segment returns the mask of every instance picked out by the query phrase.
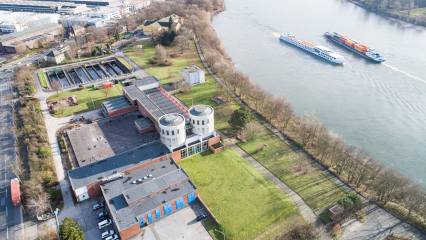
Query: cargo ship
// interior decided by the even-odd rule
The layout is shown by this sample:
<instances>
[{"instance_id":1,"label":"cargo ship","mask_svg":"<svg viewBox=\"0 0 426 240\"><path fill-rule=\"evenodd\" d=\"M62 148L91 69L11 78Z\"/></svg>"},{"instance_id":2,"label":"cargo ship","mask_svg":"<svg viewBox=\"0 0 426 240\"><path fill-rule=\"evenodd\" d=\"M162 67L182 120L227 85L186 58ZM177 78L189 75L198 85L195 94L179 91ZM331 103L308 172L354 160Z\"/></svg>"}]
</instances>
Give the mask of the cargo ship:
<instances>
[{"instance_id":1,"label":"cargo ship","mask_svg":"<svg viewBox=\"0 0 426 240\"><path fill-rule=\"evenodd\" d=\"M339 53L331 51L331 50L322 46L316 46L310 43L297 38L293 35L289 34L281 34L280 36L280 40L285 41L294 45L298 47L314 54L325 59L337 64L343 64L345 61L344 57L339 54Z\"/></svg>"},{"instance_id":2,"label":"cargo ship","mask_svg":"<svg viewBox=\"0 0 426 240\"><path fill-rule=\"evenodd\" d=\"M329 33L331 32L325 32L324 36L333 41L341 45L346 47L355 52L369 59L380 63L385 61L385 57L376 52L376 49L372 48L360 43L356 40L350 39L346 36L335 32Z\"/></svg>"},{"instance_id":3,"label":"cargo ship","mask_svg":"<svg viewBox=\"0 0 426 240\"><path fill-rule=\"evenodd\" d=\"M18 178L15 178L11 180L11 193L12 203L13 203L15 207L21 204L20 191L20 187Z\"/></svg>"}]
</instances>

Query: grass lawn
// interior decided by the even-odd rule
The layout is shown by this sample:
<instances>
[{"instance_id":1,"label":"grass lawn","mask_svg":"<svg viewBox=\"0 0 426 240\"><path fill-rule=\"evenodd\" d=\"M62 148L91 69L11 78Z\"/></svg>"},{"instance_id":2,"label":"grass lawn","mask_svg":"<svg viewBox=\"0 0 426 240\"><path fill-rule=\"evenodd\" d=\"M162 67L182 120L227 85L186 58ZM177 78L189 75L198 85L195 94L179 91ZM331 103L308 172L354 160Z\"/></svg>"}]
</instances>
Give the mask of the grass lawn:
<instances>
[{"instance_id":1,"label":"grass lawn","mask_svg":"<svg viewBox=\"0 0 426 240\"><path fill-rule=\"evenodd\" d=\"M122 58L121 57L117 57L117 59L121 62L128 68L131 70L132 70L132 66L126 61Z\"/></svg>"},{"instance_id":2,"label":"grass lawn","mask_svg":"<svg viewBox=\"0 0 426 240\"><path fill-rule=\"evenodd\" d=\"M108 97L105 97L105 94L100 91L90 87L91 88L86 88L82 90L73 90L59 93L59 97L55 94L48 98L47 102L58 98L67 96L76 95L79 103L78 105L72 106L66 109L62 113L60 110L53 114L54 117L65 117L75 115L86 112L94 110L92 101L91 96L93 99L94 104L96 109L102 108L101 102L119 96L118 92L113 89L108 93Z\"/></svg>"},{"instance_id":3,"label":"grass lawn","mask_svg":"<svg viewBox=\"0 0 426 240\"><path fill-rule=\"evenodd\" d=\"M122 90L124 86L123 86L121 82L116 83L118 84L114 84L114 85L121 94L123 94L123 90Z\"/></svg>"},{"instance_id":4,"label":"grass lawn","mask_svg":"<svg viewBox=\"0 0 426 240\"><path fill-rule=\"evenodd\" d=\"M344 189L339 186L315 166L311 164L306 158L302 158L298 153L265 127L265 131L258 137L252 140L238 143L238 145L273 173L302 197L313 210L316 211L331 204L347 194ZM299 166L306 172L296 170ZM263 151L257 151L263 146Z\"/></svg>"},{"instance_id":5,"label":"grass lawn","mask_svg":"<svg viewBox=\"0 0 426 240\"><path fill-rule=\"evenodd\" d=\"M43 71L39 71L38 74L39 79L42 87L47 88L48 88L48 85L45 75Z\"/></svg>"},{"instance_id":6,"label":"grass lawn","mask_svg":"<svg viewBox=\"0 0 426 240\"><path fill-rule=\"evenodd\" d=\"M171 66L164 66L152 65L150 62L151 57L155 56L155 44L151 41L143 41L135 44L138 45L143 45L143 52L137 52L139 51L134 52L132 48L133 44L124 50L124 54L128 57L149 74L154 76L163 81L161 83L167 83L175 81L171 76L170 72L175 73L180 73L181 69L189 66L196 65L204 68L202 64L198 54L196 50L195 44L193 40L189 49L185 51L183 55L175 58L167 57L175 63ZM169 54L173 52L179 53L176 49L176 51L171 47L164 47L167 53ZM206 81L213 78L206 72Z\"/></svg>"},{"instance_id":7,"label":"grass lawn","mask_svg":"<svg viewBox=\"0 0 426 240\"><path fill-rule=\"evenodd\" d=\"M329 217L328 212L329 211L323 211L320 215L320 217L327 223L325 224L332 222L332 219Z\"/></svg>"},{"instance_id":8,"label":"grass lawn","mask_svg":"<svg viewBox=\"0 0 426 240\"><path fill-rule=\"evenodd\" d=\"M251 239L263 233L269 226L284 219L295 218L303 222L303 219L295 203L273 183L231 148L226 148L224 151L214 154L210 151L205 152L186 159L178 163L189 175L199 191L201 197L221 223L220 227L210 221L205 224L211 234L218 239L223 239L223 235L215 231L215 228L225 233L227 239Z\"/></svg>"}]
</instances>

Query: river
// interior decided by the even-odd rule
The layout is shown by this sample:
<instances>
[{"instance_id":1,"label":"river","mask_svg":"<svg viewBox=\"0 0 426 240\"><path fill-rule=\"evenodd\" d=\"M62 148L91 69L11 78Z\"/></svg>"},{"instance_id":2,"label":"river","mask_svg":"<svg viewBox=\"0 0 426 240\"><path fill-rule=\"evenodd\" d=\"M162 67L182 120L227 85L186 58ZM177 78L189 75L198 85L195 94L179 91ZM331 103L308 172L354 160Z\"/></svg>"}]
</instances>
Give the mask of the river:
<instances>
[{"instance_id":1,"label":"river","mask_svg":"<svg viewBox=\"0 0 426 240\"><path fill-rule=\"evenodd\" d=\"M213 26L238 70L250 76L252 80L275 95L284 93L299 115L307 111L314 111L331 131L341 134L347 143L365 149L374 157L397 169L406 176L417 182L426 182L426 31L418 27L402 24L371 13L349 2L338 0L263 0L225 0L227 10L213 17ZM386 63L377 64L325 39L322 35L327 31L336 31L369 46L376 48L378 52L386 57ZM279 33L290 33L313 44L325 46L345 56L346 64L336 65L279 40Z\"/></svg>"}]
</instances>

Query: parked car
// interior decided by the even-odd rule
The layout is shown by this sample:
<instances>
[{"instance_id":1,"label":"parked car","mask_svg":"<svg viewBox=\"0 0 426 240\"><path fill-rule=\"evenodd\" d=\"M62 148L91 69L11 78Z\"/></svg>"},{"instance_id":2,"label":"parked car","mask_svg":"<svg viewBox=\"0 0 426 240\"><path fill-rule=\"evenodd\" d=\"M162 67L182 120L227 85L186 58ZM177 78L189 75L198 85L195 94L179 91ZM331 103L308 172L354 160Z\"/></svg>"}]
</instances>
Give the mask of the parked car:
<instances>
[{"instance_id":1,"label":"parked car","mask_svg":"<svg viewBox=\"0 0 426 240\"><path fill-rule=\"evenodd\" d=\"M106 211L104 211L98 214L98 218L105 216L108 216L108 212Z\"/></svg>"},{"instance_id":2,"label":"parked car","mask_svg":"<svg viewBox=\"0 0 426 240\"><path fill-rule=\"evenodd\" d=\"M23 97L28 99L31 98L36 98L35 95L26 95Z\"/></svg>"},{"instance_id":3,"label":"parked car","mask_svg":"<svg viewBox=\"0 0 426 240\"><path fill-rule=\"evenodd\" d=\"M119 238L118 234L114 234L114 235L108 237L103 240L118 240Z\"/></svg>"},{"instance_id":4,"label":"parked car","mask_svg":"<svg viewBox=\"0 0 426 240\"><path fill-rule=\"evenodd\" d=\"M206 214L202 214L197 217L197 221L200 221L208 217L208 215Z\"/></svg>"},{"instance_id":5,"label":"parked car","mask_svg":"<svg viewBox=\"0 0 426 240\"><path fill-rule=\"evenodd\" d=\"M107 220L105 220L98 223L98 225L99 229L100 229L104 228L108 226L113 222L109 219Z\"/></svg>"},{"instance_id":6,"label":"parked car","mask_svg":"<svg viewBox=\"0 0 426 240\"><path fill-rule=\"evenodd\" d=\"M106 215L106 216L99 217L99 220L102 221L110 219L109 216Z\"/></svg>"},{"instance_id":7,"label":"parked car","mask_svg":"<svg viewBox=\"0 0 426 240\"><path fill-rule=\"evenodd\" d=\"M104 203L102 202L97 204L96 203L93 207L92 206L93 210L97 210L104 207Z\"/></svg>"},{"instance_id":8,"label":"parked car","mask_svg":"<svg viewBox=\"0 0 426 240\"><path fill-rule=\"evenodd\" d=\"M114 234L116 232L113 230L109 230L104 232L101 234L102 239L106 238Z\"/></svg>"}]
</instances>

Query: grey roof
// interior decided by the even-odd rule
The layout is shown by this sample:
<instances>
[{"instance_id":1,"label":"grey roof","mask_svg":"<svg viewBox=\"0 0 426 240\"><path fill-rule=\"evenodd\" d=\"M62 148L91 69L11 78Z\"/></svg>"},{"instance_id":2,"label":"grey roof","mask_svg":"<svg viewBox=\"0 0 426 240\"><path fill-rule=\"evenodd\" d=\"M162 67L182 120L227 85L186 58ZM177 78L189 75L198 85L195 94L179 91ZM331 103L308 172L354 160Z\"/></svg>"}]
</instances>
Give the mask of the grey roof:
<instances>
[{"instance_id":1,"label":"grey roof","mask_svg":"<svg viewBox=\"0 0 426 240\"><path fill-rule=\"evenodd\" d=\"M1 36L0 37L0 42L8 41L13 39L25 36L29 34L31 34L51 28L55 27L56 26L61 27L63 26L57 23L47 23L49 24L45 24L33 27L22 31L16 32L9 34Z\"/></svg>"},{"instance_id":2,"label":"grey roof","mask_svg":"<svg viewBox=\"0 0 426 240\"><path fill-rule=\"evenodd\" d=\"M123 96L108 100L102 102L102 104L106 109L108 112L109 113L113 111L116 111L133 105L132 104L126 97Z\"/></svg>"},{"instance_id":3,"label":"grey roof","mask_svg":"<svg viewBox=\"0 0 426 240\"><path fill-rule=\"evenodd\" d=\"M62 55L65 53L60 52L57 50L53 50L46 55L48 56L54 57Z\"/></svg>"},{"instance_id":4,"label":"grey roof","mask_svg":"<svg viewBox=\"0 0 426 240\"><path fill-rule=\"evenodd\" d=\"M160 82L156 77L152 76L146 76L148 77L144 77L140 79L134 79L130 81L135 85L139 87L142 86L148 85L153 83Z\"/></svg>"},{"instance_id":5,"label":"grey roof","mask_svg":"<svg viewBox=\"0 0 426 240\"><path fill-rule=\"evenodd\" d=\"M185 119L182 115L174 113L170 113L172 114L167 114L162 116L159 120L159 123L164 126L176 126L184 122L185 120Z\"/></svg>"},{"instance_id":6,"label":"grey roof","mask_svg":"<svg viewBox=\"0 0 426 240\"><path fill-rule=\"evenodd\" d=\"M125 175L123 178L101 185L101 187L112 216L119 230L122 230L138 223L138 216L159 207L164 204L163 201L167 202L181 197L197 189L192 183L185 182L177 185L176 184L190 177L169 158L150 165ZM146 198L131 205L127 204L145 197ZM150 194L161 191L165 190L160 193L150 196ZM152 177L146 177L151 174ZM129 199L126 200L128 194ZM175 187L169 188L174 185ZM142 181L136 181L140 179ZM154 201L151 199L157 199Z\"/></svg>"},{"instance_id":7,"label":"grey roof","mask_svg":"<svg viewBox=\"0 0 426 240\"><path fill-rule=\"evenodd\" d=\"M187 72L192 73L202 71L203 71L205 70L195 65L188 67L182 69L185 70Z\"/></svg>"},{"instance_id":8,"label":"grey roof","mask_svg":"<svg viewBox=\"0 0 426 240\"><path fill-rule=\"evenodd\" d=\"M100 161L71 170L68 173L70 179L71 185L74 190L99 181L106 177L110 176L117 173L121 173L142 164L148 163L165 155L170 154L170 152L158 139L157 141L146 144L134 149L111 157Z\"/></svg>"},{"instance_id":9,"label":"grey roof","mask_svg":"<svg viewBox=\"0 0 426 240\"><path fill-rule=\"evenodd\" d=\"M197 105L189 109L189 113L194 116L207 116L213 113L213 108L211 106L205 105Z\"/></svg>"},{"instance_id":10,"label":"grey roof","mask_svg":"<svg viewBox=\"0 0 426 240\"><path fill-rule=\"evenodd\" d=\"M170 113L176 113L180 114L186 118L187 118L187 111L178 103L161 88L160 89L154 88L142 91L134 85L126 87L122 89L129 95L132 100L137 100L150 112L153 117L157 120L164 115Z\"/></svg>"},{"instance_id":11,"label":"grey roof","mask_svg":"<svg viewBox=\"0 0 426 240\"><path fill-rule=\"evenodd\" d=\"M169 22L170 16L172 19L172 21L175 21L180 18L178 15L173 14L173 15L168 16L161 19L157 21L151 20L153 21L145 21L144 26L148 26L154 24L153 26L158 28L161 27L168 27L170 26Z\"/></svg>"},{"instance_id":12,"label":"grey roof","mask_svg":"<svg viewBox=\"0 0 426 240\"><path fill-rule=\"evenodd\" d=\"M140 118L136 120L135 119L135 124L140 128L138 129L143 129L154 125L152 121L149 118L145 117L144 118Z\"/></svg>"}]
</instances>

